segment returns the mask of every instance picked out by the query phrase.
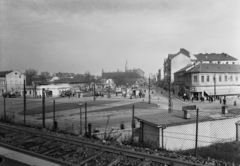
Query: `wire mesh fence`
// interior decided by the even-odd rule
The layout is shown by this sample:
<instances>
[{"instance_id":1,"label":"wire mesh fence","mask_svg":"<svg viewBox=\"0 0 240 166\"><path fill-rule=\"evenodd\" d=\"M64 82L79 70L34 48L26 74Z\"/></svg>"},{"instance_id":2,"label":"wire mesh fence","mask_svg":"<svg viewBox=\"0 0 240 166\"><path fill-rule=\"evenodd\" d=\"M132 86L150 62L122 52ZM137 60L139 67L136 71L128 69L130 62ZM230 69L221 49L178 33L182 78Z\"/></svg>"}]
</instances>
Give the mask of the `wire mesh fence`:
<instances>
[{"instance_id":1,"label":"wire mesh fence","mask_svg":"<svg viewBox=\"0 0 240 166\"><path fill-rule=\"evenodd\" d=\"M189 111L190 118L184 118L184 112L181 110L174 110L170 115L167 109L161 109L156 102L148 104L148 101L140 101L137 103L127 101L111 100L88 101L85 109L85 101L79 102L79 100L58 100L54 101L49 99L45 99L45 117L43 117L43 103L42 99L27 99L25 116L26 124L30 124L43 126L43 118L45 118L46 127L51 128L56 128L77 134L83 134L89 132L89 123L91 123L91 132L97 134L100 138L113 137L117 136L120 139L126 139L126 137L132 137L133 133L135 139L146 143L152 142L158 148L162 148L172 150L181 150L194 148L196 145L196 141L198 147L202 147L210 145L217 142L226 142L236 140L237 136L237 127L236 123L240 120L239 112L233 109L223 113L222 110L209 112L201 110L199 110L198 130L196 127L196 122L197 114L196 110ZM3 97L1 101L0 111L10 118L13 114L15 120L23 123L24 117L24 102L22 98L16 99L14 100L6 98L4 105ZM134 128L134 132L132 131L133 123L132 117L133 105L135 110ZM142 116L146 122L143 126L137 117ZM149 120L150 115L153 119ZM85 114L85 110L87 110L87 114ZM120 116L124 114L123 118Z\"/></svg>"}]
</instances>

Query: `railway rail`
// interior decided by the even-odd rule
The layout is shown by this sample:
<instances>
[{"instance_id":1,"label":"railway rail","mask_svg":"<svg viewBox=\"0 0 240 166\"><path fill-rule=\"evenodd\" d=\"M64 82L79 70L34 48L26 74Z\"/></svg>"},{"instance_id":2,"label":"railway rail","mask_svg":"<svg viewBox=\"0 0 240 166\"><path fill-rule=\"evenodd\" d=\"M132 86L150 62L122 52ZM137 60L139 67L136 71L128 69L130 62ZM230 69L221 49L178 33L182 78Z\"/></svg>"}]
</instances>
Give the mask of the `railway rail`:
<instances>
[{"instance_id":1,"label":"railway rail","mask_svg":"<svg viewBox=\"0 0 240 166\"><path fill-rule=\"evenodd\" d=\"M152 154L148 154L143 152L139 152L127 149L120 148L112 146L109 146L93 142L80 138L76 138L65 136L59 135L53 132L45 132L36 130L32 130L28 128L16 126L5 124L0 123L0 146L24 153L33 156L56 163L60 165L73 166L77 166L81 165L88 166L123 166L127 165L131 166L202 166L202 164L195 163L156 155Z\"/></svg>"}]
</instances>

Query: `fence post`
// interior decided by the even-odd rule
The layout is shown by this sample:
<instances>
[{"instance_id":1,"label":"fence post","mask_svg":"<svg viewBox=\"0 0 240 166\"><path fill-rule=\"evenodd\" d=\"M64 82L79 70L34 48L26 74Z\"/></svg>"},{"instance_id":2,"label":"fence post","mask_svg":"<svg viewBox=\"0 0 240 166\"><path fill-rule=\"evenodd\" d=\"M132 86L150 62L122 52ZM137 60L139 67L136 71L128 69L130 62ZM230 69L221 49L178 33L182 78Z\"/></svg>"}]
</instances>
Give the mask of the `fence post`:
<instances>
[{"instance_id":1,"label":"fence post","mask_svg":"<svg viewBox=\"0 0 240 166\"><path fill-rule=\"evenodd\" d=\"M91 138L91 126L92 126L90 122L88 125L88 137Z\"/></svg>"},{"instance_id":2,"label":"fence post","mask_svg":"<svg viewBox=\"0 0 240 166\"><path fill-rule=\"evenodd\" d=\"M240 141L240 137L239 139L240 133L239 127L240 125L240 120L235 123L236 127L236 141Z\"/></svg>"},{"instance_id":3,"label":"fence post","mask_svg":"<svg viewBox=\"0 0 240 166\"><path fill-rule=\"evenodd\" d=\"M134 104L132 107L132 145L134 141L134 130L135 126L134 119Z\"/></svg>"},{"instance_id":4,"label":"fence post","mask_svg":"<svg viewBox=\"0 0 240 166\"><path fill-rule=\"evenodd\" d=\"M53 100L53 129L56 130L56 126L55 117L55 100Z\"/></svg>"},{"instance_id":5,"label":"fence post","mask_svg":"<svg viewBox=\"0 0 240 166\"><path fill-rule=\"evenodd\" d=\"M87 102L85 102L85 136L87 136L87 131L88 133L87 128L88 130L87 121Z\"/></svg>"},{"instance_id":6,"label":"fence post","mask_svg":"<svg viewBox=\"0 0 240 166\"><path fill-rule=\"evenodd\" d=\"M82 135L82 110L81 112L82 103L80 101L79 105L80 109L80 126L79 135Z\"/></svg>"},{"instance_id":7,"label":"fence post","mask_svg":"<svg viewBox=\"0 0 240 166\"><path fill-rule=\"evenodd\" d=\"M198 141L198 118L199 110L197 107L196 118L196 134L195 147L195 157L197 157L197 153Z\"/></svg>"},{"instance_id":8,"label":"fence post","mask_svg":"<svg viewBox=\"0 0 240 166\"><path fill-rule=\"evenodd\" d=\"M42 127L45 128L45 95L44 92L45 94L45 90L43 87L42 92Z\"/></svg>"},{"instance_id":9,"label":"fence post","mask_svg":"<svg viewBox=\"0 0 240 166\"><path fill-rule=\"evenodd\" d=\"M6 104L5 95L4 98L4 119L6 122Z\"/></svg>"},{"instance_id":10,"label":"fence post","mask_svg":"<svg viewBox=\"0 0 240 166\"><path fill-rule=\"evenodd\" d=\"M24 101L24 125L26 125L26 82L24 79L24 95L23 93Z\"/></svg>"}]
</instances>

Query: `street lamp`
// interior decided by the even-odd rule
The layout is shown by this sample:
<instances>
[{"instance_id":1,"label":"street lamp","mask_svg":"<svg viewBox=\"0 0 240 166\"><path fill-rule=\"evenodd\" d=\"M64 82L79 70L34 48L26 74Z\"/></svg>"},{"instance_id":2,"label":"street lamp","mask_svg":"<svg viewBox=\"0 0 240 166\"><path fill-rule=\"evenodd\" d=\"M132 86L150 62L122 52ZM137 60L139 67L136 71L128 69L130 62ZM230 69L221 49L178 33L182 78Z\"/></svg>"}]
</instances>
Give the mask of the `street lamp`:
<instances>
[{"instance_id":1,"label":"street lamp","mask_svg":"<svg viewBox=\"0 0 240 166\"><path fill-rule=\"evenodd\" d=\"M78 104L80 107L80 130L79 134L82 135L82 115L81 108L83 104L81 102Z\"/></svg>"},{"instance_id":2,"label":"street lamp","mask_svg":"<svg viewBox=\"0 0 240 166\"><path fill-rule=\"evenodd\" d=\"M152 73L150 73L149 76L149 100L148 104L152 103L151 102L150 96L151 98L150 93L150 75L152 75Z\"/></svg>"}]
</instances>

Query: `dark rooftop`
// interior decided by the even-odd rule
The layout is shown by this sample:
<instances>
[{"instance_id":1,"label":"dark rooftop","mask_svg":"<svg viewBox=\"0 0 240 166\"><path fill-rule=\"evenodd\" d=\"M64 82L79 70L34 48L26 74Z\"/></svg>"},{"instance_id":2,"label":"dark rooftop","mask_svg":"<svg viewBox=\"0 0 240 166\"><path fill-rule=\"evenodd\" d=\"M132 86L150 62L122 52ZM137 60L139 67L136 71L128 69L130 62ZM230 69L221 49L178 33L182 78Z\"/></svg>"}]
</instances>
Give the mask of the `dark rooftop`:
<instances>
[{"instance_id":1,"label":"dark rooftop","mask_svg":"<svg viewBox=\"0 0 240 166\"><path fill-rule=\"evenodd\" d=\"M186 72L187 73L240 73L240 65L226 64L212 64L200 63L194 67Z\"/></svg>"},{"instance_id":2,"label":"dark rooftop","mask_svg":"<svg viewBox=\"0 0 240 166\"><path fill-rule=\"evenodd\" d=\"M218 53L205 54L199 53L201 54L195 54L194 56L196 57L198 61L236 61L239 60L225 53L217 54Z\"/></svg>"},{"instance_id":3,"label":"dark rooftop","mask_svg":"<svg viewBox=\"0 0 240 166\"><path fill-rule=\"evenodd\" d=\"M0 71L0 77L5 77L7 73L8 74L12 72L13 71Z\"/></svg>"},{"instance_id":4,"label":"dark rooftop","mask_svg":"<svg viewBox=\"0 0 240 166\"><path fill-rule=\"evenodd\" d=\"M188 51L185 49L181 48L179 52L175 54L170 54L167 56L171 59L172 59L181 53L185 55L190 58L190 54L189 51Z\"/></svg>"}]
</instances>

